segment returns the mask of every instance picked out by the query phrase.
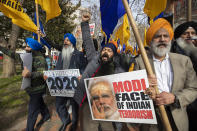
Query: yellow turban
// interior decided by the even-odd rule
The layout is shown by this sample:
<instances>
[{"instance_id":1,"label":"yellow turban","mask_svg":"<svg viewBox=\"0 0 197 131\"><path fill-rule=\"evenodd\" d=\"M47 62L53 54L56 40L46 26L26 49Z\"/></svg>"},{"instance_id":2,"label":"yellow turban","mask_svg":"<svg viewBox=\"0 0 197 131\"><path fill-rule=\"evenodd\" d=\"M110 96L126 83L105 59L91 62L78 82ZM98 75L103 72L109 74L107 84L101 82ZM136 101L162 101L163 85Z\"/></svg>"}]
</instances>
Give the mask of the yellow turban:
<instances>
[{"instance_id":1,"label":"yellow turban","mask_svg":"<svg viewBox=\"0 0 197 131\"><path fill-rule=\"evenodd\" d=\"M150 43L152 40L152 39L157 31L162 28L166 29L168 32L170 36L171 41L172 40L174 33L172 28L169 22L163 18L160 18L158 19L151 24L146 34L146 40L147 44L151 45L150 44Z\"/></svg>"}]
</instances>

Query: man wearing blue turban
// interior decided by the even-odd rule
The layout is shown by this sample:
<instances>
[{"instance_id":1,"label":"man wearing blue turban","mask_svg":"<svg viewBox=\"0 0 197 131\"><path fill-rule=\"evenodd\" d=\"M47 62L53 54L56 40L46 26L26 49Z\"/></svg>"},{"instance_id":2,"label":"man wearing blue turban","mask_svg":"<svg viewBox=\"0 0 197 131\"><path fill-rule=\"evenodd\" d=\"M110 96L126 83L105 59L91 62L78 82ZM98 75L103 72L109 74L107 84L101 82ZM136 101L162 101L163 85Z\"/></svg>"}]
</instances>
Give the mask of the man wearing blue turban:
<instances>
[{"instance_id":1,"label":"man wearing blue turban","mask_svg":"<svg viewBox=\"0 0 197 131\"><path fill-rule=\"evenodd\" d=\"M76 46L76 38L70 33L66 33L64 36L64 40L67 39L71 42L74 47Z\"/></svg>"},{"instance_id":2,"label":"man wearing blue turban","mask_svg":"<svg viewBox=\"0 0 197 131\"><path fill-rule=\"evenodd\" d=\"M61 47L56 44L53 44L49 39L45 37L44 39L53 47L59 50L60 52L57 63L55 69L55 70L74 69L79 69L81 74L82 74L86 66L87 62L85 56L84 58L84 54L76 49L76 38L71 33L67 33L64 35L64 39L63 46L61 44ZM70 115L69 114L67 110L66 105L65 103L70 99L72 107L72 123L71 130L69 131L76 131L78 119L78 105L74 100L73 98L64 97L56 96L56 110L63 124L61 126L59 130L60 131L65 131L67 127L68 124L71 123Z\"/></svg>"},{"instance_id":3,"label":"man wearing blue turban","mask_svg":"<svg viewBox=\"0 0 197 131\"><path fill-rule=\"evenodd\" d=\"M49 111L44 101L42 96L46 91L46 85L45 81L43 77L43 73L39 71L47 70L47 64L45 60L44 55L41 51L43 49L41 44L37 41L32 38L26 38L26 48L25 46L26 53L22 55L26 55L31 54L32 56L32 71L28 70L27 67L24 67L24 69L22 73L22 76L25 78L29 78L31 82L31 83L29 86L25 87L24 88L30 98L28 110L28 115L27 122L26 131L33 131L39 113L41 113L42 118L38 123L36 126L39 127L45 122L50 119L50 116ZM18 60L22 63L25 63L25 61L21 59L22 57L14 52L4 47L0 46L0 50L5 54L11 57L16 60Z\"/></svg>"},{"instance_id":4,"label":"man wearing blue turban","mask_svg":"<svg viewBox=\"0 0 197 131\"><path fill-rule=\"evenodd\" d=\"M42 50L42 45L37 41L32 38L26 38L26 42L27 44L31 49L35 51L39 51Z\"/></svg>"}]
</instances>

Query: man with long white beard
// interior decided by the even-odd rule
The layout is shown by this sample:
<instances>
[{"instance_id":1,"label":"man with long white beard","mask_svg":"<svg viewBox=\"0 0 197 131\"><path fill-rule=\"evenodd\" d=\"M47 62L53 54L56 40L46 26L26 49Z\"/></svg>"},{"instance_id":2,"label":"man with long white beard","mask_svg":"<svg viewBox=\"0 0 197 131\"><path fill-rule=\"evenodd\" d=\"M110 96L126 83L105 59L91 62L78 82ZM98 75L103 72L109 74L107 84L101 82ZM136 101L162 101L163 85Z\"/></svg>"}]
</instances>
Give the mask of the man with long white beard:
<instances>
[{"instance_id":1,"label":"man with long white beard","mask_svg":"<svg viewBox=\"0 0 197 131\"><path fill-rule=\"evenodd\" d=\"M84 54L76 49L76 39L72 34L68 33L67 32L64 36L64 41L62 49L62 51L59 56L58 59L55 69L55 70L74 69L79 69L81 74L83 74L82 73L86 66L86 59L84 56ZM66 102L70 99L72 107L72 125L70 131L75 131L77 127L78 117L78 105L74 100L73 98L63 97L56 96L56 110L63 124L62 125L59 130L60 131L65 131L68 125L69 124L71 123L70 116L67 110L66 106ZM51 46L57 48L53 45L55 44L50 44ZM57 49L60 49L58 46ZM50 43L52 43L48 41L50 40L47 41Z\"/></svg>"},{"instance_id":2,"label":"man with long white beard","mask_svg":"<svg viewBox=\"0 0 197 131\"><path fill-rule=\"evenodd\" d=\"M188 119L186 110L186 106L191 103L196 99L197 95L197 78L190 59L186 56L174 53L170 53L171 41L173 37L173 30L170 24L164 19L160 18L153 22L147 32L147 36L146 41L150 45L151 49L150 54L147 54L152 67L157 77L152 76L148 77L151 78L149 82L150 88L147 94L153 99L155 104L159 106L160 105L164 105L171 125L173 131L188 131ZM161 131L165 130L162 123L162 119L159 114L157 107L156 109L157 119L158 125L141 125L141 130L148 131ZM136 60L135 70L144 69L145 67L141 55ZM156 94L154 90L153 85L157 85L161 94Z\"/></svg>"},{"instance_id":3,"label":"man with long white beard","mask_svg":"<svg viewBox=\"0 0 197 131\"><path fill-rule=\"evenodd\" d=\"M175 41L172 46L171 50L172 52L182 54L187 56L190 57L191 60L195 71L197 74L197 22L191 21L187 22L186 22L178 26L175 30L175 36L174 34ZM189 119L189 129L190 131L197 130L197 126L195 122L197 115L197 99L187 107L187 111Z\"/></svg>"},{"instance_id":4,"label":"man with long white beard","mask_svg":"<svg viewBox=\"0 0 197 131\"><path fill-rule=\"evenodd\" d=\"M175 41L172 46L171 52L177 53L188 56L191 58L193 65L195 71L197 72L197 40L197 22L191 21L187 22L186 22L178 26L175 30L174 36L175 40Z\"/></svg>"}]
</instances>

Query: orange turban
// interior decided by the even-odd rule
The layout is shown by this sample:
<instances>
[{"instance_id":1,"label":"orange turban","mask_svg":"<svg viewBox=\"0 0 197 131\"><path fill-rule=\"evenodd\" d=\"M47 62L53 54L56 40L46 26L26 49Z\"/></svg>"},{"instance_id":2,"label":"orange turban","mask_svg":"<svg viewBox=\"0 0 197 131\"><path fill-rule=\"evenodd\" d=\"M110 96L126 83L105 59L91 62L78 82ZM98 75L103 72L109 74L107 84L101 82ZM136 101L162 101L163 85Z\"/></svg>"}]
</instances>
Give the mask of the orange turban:
<instances>
[{"instance_id":1,"label":"orange turban","mask_svg":"<svg viewBox=\"0 0 197 131\"><path fill-rule=\"evenodd\" d=\"M150 44L150 43L152 40L155 34L159 29L163 28L167 30L170 36L171 41L172 40L174 33L172 28L169 22L163 18L160 18L158 19L151 24L146 34L146 40L147 44L151 45Z\"/></svg>"}]
</instances>

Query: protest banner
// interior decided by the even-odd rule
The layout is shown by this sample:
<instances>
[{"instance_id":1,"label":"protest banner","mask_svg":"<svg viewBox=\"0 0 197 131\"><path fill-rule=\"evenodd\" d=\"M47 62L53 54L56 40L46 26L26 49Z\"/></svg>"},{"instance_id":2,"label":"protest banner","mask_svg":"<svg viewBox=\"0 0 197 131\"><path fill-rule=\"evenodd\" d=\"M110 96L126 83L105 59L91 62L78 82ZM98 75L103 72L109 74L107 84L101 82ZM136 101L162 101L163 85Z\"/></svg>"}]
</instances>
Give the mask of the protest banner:
<instances>
[{"instance_id":1,"label":"protest banner","mask_svg":"<svg viewBox=\"0 0 197 131\"><path fill-rule=\"evenodd\" d=\"M89 24L91 37L92 36L94 35L95 26L95 23L90 23L92 24Z\"/></svg>"},{"instance_id":2,"label":"protest banner","mask_svg":"<svg viewBox=\"0 0 197 131\"><path fill-rule=\"evenodd\" d=\"M31 73L32 69L32 53L24 53L20 54L20 57L23 62L23 67L27 67L27 68ZM23 77L22 83L21 86L21 90L23 90L31 86L31 78L27 78Z\"/></svg>"},{"instance_id":3,"label":"protest banner","mask_svg":"<svg viewBox=\"0 0 197 131\"><path fill-rule=\"evenodd\" d=\"M47 83L48 88L51 95L52 96L58 96L73 97L74 95L75 89L78 88L79 83L78 78L80 75L79 69L69 69L65 70L58 70L48 71L44 71L44 75L48 77L46 81Z\"/></svg>"},{"instance_id":4,"label":"protest banner","mask_svg":"<svg viewBox=\"0 0 197 131\"><path fill-rule=\"evenodd\" d=\"M88 98L89 105L93 120L110 121L120 122L135 123L140 123L157 124L156 117L152 100L144 93L145 89L149 87L146 72L145 70L141 70L137 71L129 72L117 74L104 76L85 79L85 85Z\"/></svg>"},{"instance_id":5,"label":"protest banner","mask_svg":"<svg viewBox=\"0 0 197 131\"><path fill-rule=\"evenodd\" d=\"M59 55L59 52L57 51L51 51L52 62L52 66L56 67L54 66L56 66Z\"/></svg>"}]
</instances>

